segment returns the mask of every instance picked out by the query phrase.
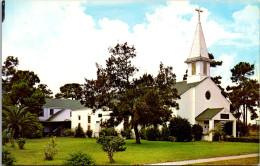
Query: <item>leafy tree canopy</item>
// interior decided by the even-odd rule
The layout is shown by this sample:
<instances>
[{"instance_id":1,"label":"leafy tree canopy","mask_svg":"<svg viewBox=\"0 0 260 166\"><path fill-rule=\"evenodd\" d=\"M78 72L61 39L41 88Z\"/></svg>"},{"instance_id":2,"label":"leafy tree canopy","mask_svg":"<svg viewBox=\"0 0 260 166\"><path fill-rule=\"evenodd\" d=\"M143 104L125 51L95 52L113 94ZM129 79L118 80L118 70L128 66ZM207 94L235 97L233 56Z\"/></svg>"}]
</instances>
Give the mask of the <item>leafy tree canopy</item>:
<instances>
[{"instance_id":1,"label":"leafy tree canopy","mask_svg":"<svg viewBox=\"0 0 260 166\"><path fill-rule=\"evenodd\" d=\"M75 83L68 83L70 84L66 84L60 87L60 93L58 93L54 96L57 98L63 98L75 100L80 100L82 97L83 90L81 86L81 84Z\"/></svg>"},{"instance_id":2,"label":"leafy tree canopy","mask_svg":"<svg viewBox=\"0 0 260 166\"><path fill-rule=\"evenodd\" d=\"M3 105L19 105L23 107L28 107L28 109L31 113L35 113L38 114L42 109L42 105L45 104L45 99L46 95L42 90L41 88L35 86L40 83L40 80L38 76L33 71L29 71L17 70L17 66L19 62L18 58L15 58L11 56L8 56L2 67L2 79L3 83L2 88L3 89L2 93L3 97L2 99ZM47 89L47 84L46 87Z\"/></svg>"}]
</instances>

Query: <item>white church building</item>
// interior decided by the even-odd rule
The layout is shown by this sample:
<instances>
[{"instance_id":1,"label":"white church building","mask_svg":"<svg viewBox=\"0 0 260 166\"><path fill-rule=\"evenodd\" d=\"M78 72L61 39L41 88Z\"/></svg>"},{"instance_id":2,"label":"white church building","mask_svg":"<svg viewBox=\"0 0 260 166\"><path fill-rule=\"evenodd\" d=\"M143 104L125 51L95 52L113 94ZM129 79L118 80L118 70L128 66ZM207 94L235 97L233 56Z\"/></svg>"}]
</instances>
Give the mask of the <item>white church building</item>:
<instances>
[{"instance_id":1,"label":"white church building","mask_svg":"<svg viewBox=\"0 0 260 166\"><path fill-rule=\"evenodd\" d=\"M204 37L200 20L200 12L203 12L199 9L195 9L199 12L198 18L198 22L196 28L195 34L192 45L189 58L185 61L188 67L188 72L187 81L177 82L175 86L178 90L178 92L181 98L178 102L180 109L174 111L174 114L184 118L188 119L191 124L200 124L203 128L203 134L205 134L203 139L208 140L212 140L212 132L208 132L216 128L216 123L224 123L228 121L232 121L233 125L232 130L232 135L236 138L236 119L230 111L230 103L221 93L220 89L212 80L210 76L210 61Z\"/></svg>"},{"instance_id":2,"label":"white church building","mask_svg":"<svg viewBox=\"0 0 260 166\"><path fill-rule=\"evenodd\" d=\"M200 20L200 12L203 12L199 9L196 9L199 13L197 26L191 49L189 58L185 61L188 67L188 72L187 81L177 82L175 86L178 90L178 92L181 98L177 101L179 104L180 110L173 110L173 116L179 116L187 119L192 124L200 124L203 128L203 140L207 140L211 141L213 136L213 132L208 132L216 128L216 124L220 123L223 124L230 120L233 124L232 131L232 135L236 138L236 118L231 114L230 109L230 102L222 95L219 87L211 80L210 73L210 63L211 61L209 57L204 37ZM80 123L84 130L90 129L97 133L100 129L100 121L108 119L109 115L105 111L99 110L93 113L92 109L86 108L75 110L72 111L72 118L71 127L74 128ZM123 125L116 127L119 131L123 129Z\"/></svg>"}]
</instances>

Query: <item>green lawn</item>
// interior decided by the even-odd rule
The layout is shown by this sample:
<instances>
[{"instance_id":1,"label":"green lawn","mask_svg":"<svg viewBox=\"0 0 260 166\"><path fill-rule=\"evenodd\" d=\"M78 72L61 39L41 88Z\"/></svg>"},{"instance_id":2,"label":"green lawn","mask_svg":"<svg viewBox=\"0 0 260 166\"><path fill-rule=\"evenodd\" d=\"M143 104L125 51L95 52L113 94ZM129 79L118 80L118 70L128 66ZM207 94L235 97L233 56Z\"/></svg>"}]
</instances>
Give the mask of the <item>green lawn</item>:
<instances>
[{"instance_id":1,"label":"green lawn","mask_svg":"<svg viewBox=\"0 0 260 166\"><path fill-rule=\"evenodd\" d=\"M126 165L156 163L175 161L188 160L192 159L214 157L235 155L253 153L259 153L259 143L224 142L178 142L156 141L151 141L141 140L142 144L139 145L135 144L135 140L126 140L126 151L122 152L116 153L114 157L116 164ZM64 161L64 157L67 157L69 153L80 151L91 154L94 159L95 159L96 163L100 165L109 164L109 161L107 157L105 152L103 152L99 144L97 144L95 139L72 138L68 138L58 137L57 140L60 150L59 154L55 156L54 160L50 161L44 160L44 148L49 140L49 138L35 139L27 139L24 150L19 150L17 144L15 148L10 148L10 144L7 145L11 152L16 158L17 162L14 164L19 165L61 165Z\"/></svg>"}]
</instances>

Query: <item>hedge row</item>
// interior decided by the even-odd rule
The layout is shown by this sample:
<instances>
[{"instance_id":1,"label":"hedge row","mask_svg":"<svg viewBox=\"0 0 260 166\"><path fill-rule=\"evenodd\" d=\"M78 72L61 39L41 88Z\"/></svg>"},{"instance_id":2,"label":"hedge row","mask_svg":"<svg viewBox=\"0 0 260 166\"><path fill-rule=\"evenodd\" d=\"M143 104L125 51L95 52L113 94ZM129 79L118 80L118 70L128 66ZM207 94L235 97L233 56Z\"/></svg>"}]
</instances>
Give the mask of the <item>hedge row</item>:
<instances>
[{"instance_id":1,"label":"hedge row","mask_svg":"<svg viewBox=\"0 0 260 166\"><path fill-rule=\"evenodd\" d=\"M227 138L227 140L225 141L232 142L248 142L255 143L259 143L259 139L245 138Z\"/></svg>"}]
</instances>

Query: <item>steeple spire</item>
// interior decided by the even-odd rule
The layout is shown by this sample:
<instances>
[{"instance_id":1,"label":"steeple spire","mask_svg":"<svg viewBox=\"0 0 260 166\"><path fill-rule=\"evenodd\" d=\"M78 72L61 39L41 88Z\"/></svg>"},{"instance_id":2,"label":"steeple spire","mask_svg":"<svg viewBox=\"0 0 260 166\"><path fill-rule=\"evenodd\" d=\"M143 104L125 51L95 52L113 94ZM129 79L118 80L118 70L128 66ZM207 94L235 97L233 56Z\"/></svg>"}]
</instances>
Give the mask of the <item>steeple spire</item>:
<instances>
[{"instance_id":1,"label":"steeple spire","mask_svg":"<svg viewBox=\"0 0 260 166\"><path fill-rule=\"evenodd\" d=\"M211 59L210 61L209 57L205 40L200 20L200 13L203 12L200 8L197 8L194 10L198 12L198 21L192 45L189 58L184 62L188 64L188 72L187 83L190 83L200 81L205 78L210 76L210 65Z\"/></svg>"},{"instance_id":2,"label":"steeple spire","mask_svg":"<svg viewBox=\"0 0 260 166\"><path fill-rule=\"evenodd\" d=\"M200 8L197 8L194 10L198 12L198 22L197 24L195 33L192 45L190 54L189 59L192 58L200 57L209 58L206 44L200 20L200 13L203 12Z\"/></svg>"}]
</instances>

